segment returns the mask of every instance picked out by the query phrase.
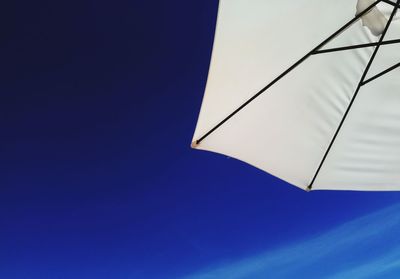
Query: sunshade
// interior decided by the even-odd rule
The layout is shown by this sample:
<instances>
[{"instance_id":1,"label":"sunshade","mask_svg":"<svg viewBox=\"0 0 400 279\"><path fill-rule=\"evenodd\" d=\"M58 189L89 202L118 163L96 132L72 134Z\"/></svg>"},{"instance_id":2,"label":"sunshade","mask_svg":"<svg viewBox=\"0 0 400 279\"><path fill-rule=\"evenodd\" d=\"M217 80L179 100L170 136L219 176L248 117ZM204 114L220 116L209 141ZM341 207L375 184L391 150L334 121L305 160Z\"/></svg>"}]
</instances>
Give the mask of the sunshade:
<instances>
[{"instance_id":1,"label":"sunshade","mask_svg":"<svg viewBox=\"0 0 400 279\"><path fill-rule=\"evenodd\" d=\"M241 160L267 172L305 190L333 189L338 190L400 190L400 63L400 23L398 10L400 1L378 0L299 0L293 1L271 0L220 0L217 25L209 74L201 109L192 144L194 148L216 152Z\"/></svg>"}]
</instances>

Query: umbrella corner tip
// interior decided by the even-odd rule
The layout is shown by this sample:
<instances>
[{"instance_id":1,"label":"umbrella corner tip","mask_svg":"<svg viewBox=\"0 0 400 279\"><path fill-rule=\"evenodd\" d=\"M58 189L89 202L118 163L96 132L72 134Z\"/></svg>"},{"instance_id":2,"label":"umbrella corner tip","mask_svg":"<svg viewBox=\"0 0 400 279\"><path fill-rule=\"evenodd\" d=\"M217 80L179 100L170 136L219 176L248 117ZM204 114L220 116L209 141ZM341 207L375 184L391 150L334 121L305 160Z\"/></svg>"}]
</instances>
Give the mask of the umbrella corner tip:
<instances>
[{"instance_id":1,"label":"umbrella corner tip","mask_svg":"<svg viewBox=\"0 0 400 279\"><path fill-rule=\"evenodd\" d=\"M193 141L191 144L191 148L192 148L196 149L198 146L199 145L197 141Z\"/></svg>"}]
</instances>

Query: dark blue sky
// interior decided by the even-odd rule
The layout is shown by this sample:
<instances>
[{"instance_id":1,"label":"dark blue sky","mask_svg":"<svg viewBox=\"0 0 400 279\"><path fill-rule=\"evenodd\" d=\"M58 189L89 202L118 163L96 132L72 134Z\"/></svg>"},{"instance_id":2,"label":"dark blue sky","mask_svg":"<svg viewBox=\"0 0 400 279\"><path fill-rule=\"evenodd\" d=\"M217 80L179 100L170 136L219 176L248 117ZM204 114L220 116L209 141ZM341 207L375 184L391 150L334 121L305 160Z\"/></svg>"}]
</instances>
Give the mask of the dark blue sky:
<instances>
[{"instance_id":1,"label":"dark blue sky","mask_svg":"<svg viewBox=\"0 0 400 279\"><path fill-rule=\"evenodd\" d=\"M307 193L243 163L215 154L189 149L205 86L211 52L218 5L217 1L82 1L12 1L7 3L1 18L0 57L0 121L1 127L0 168L0 278L11 279L121 279L193 278L206 278L200 272L208 270L213 278L230 276L220 272L256 257L294 245L310 247L312 239L321 239L322 245L333 244L323 236L335 234L337 228L350 221L359 225L345 227L346 234L353 234L366 225L357 223L361 215L373 216L367 221L374 229L374 212L399 202L400 193L315 192ZM349 249L334 257L343 271L345 262L354 257L368 260L374 256ZM315 278L328 263L322 258L316 271L303 270L308 278ZM394 237L388 245L374 242L384 254L386 245L398 247ZM241 278L268 278L268 270L261 275L250 275L245 272ZM316 255L303 251L305 266ZM367 238L362 247L369 246Z\"/></svg>"}]
</instances>

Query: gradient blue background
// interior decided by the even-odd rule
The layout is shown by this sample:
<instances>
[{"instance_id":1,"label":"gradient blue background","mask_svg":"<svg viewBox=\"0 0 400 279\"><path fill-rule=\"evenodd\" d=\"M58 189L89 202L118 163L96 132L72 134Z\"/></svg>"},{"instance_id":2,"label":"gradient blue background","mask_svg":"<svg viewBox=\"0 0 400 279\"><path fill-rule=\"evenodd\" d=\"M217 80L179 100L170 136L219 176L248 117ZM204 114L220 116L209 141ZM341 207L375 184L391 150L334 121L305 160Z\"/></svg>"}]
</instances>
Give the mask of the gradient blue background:
<instances>
[{"instance_id":1,"label":"gradient blue background","mask_svg":"<svg viewBox=\"0 0 400 279\"><path fill-rule=\"evenodd\" d=\"M373 261L378 266L393 266L383 278L397 278L396 251L400 226L396 204L400 198L400 193L314 192L306 193L250 166L224 156L189 149L205 86L211 52L218 5L217 1L101 1L41 1L9 1L2 10L0 34L0 125L1 129L0 166L0 279L64 279L259 278L322 278L349 271L359 272L353 278L369 278L361 267ZM277 269L276 262L283 258L290 261ZM373 237L365 237L366 232L373 232ZM355 235L356 239L339 241ZM326 254L314 247L323 247Z\"/></svg>"}]
</instances>

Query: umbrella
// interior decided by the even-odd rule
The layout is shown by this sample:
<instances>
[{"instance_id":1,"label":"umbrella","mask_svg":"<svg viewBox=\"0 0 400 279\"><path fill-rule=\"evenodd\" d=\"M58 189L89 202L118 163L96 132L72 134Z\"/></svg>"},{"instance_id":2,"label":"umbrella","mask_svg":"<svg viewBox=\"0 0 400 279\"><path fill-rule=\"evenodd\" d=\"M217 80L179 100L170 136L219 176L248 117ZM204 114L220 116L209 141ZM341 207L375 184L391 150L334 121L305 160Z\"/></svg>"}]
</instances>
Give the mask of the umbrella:
<instances>
[{"instance_id":1,"label":"umbrella","mask_svg":"<svg viewBox=\"0 0 400 279\"><path fill-rule=\"evenodd\" d=\"M378 0L300 0L292 1L270 0L220 0L213 51L207 84L192 144L193 148L215 152L241 160L305 190L370 190L379 191L400 189L400 77L400 20L397 11L400 6L400 1Z\"/></svg>"}]
</instances>

